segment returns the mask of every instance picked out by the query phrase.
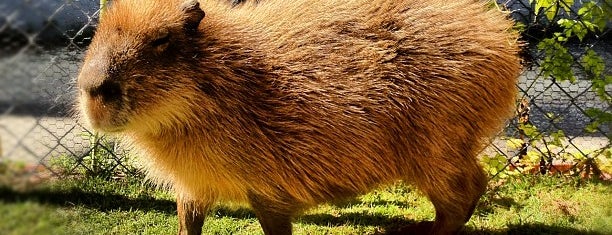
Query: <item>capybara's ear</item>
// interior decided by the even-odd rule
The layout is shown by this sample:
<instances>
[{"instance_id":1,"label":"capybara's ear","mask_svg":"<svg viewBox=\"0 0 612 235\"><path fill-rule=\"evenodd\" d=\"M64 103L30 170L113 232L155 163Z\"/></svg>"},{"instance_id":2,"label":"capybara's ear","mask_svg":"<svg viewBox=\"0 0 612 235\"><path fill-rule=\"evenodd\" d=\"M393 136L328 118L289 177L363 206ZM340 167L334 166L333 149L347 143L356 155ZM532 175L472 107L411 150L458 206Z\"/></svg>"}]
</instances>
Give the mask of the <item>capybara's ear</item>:
<instances>
[{"instance_id":1,"label":"capybara's ear","mask_svg":"<svg viewBox=\"0 0 612 235\"><path fill-rule=\"evenodd\" d=\"M200 8L199 2L196 0L187 0L181 5L181 9L183 10L186 15L185 16L184 29L188 32L190 33L197 32L199 24L204 17L205 15L204 11Z\"/></svg>"}]
</instances>

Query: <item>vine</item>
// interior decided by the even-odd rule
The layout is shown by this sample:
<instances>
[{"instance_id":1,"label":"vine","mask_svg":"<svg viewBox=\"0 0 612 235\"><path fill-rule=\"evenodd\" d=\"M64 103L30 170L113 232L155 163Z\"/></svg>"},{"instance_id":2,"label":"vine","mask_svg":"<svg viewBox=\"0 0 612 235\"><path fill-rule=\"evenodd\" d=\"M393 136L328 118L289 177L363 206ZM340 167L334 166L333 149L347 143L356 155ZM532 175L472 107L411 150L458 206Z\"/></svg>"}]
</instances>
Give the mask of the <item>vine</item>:
<instances>
[{"instance_id":1,"label":"vine","mask_svg":"<svg viewBox=\"0 0 612 235\"><path fill-rule=\"evenodd\" d=\"M535 15L544 13L548 20L557 24L561 31L553 33L552 37L543 39L537 46L538 50L544 52L544 58L540 64L545 78L550 76L559 81L564 81L568 80L572 83L577 82L572 67L575 62L566 45L569 40L576 39L582 43L587 35L592 35L596 38L600 36L603 31L612 20L612 0L606 0L598 4L593 1L583 2L581 6L576 13L571 8L575 0L529 0L534 7ZM612 84L612 75L605 73L605 63L601 56L592 49L592 44L583 49L587 52L581 57L579 62L582 71L591 82L592 88L601 100L608 104L612 104L612 97L606 90L606 86ZM612 113L608 110L590 108L584 113L593 120L585 129L590 132L595 132L600 125L612 123ZM612 137L608 135L609 140Z\"/></svg>"},{"instance_id":2,"label":"vine","mask_svg":"<svg viewBox=\"0 0 612 235\"><path fill-rule=\"evenodd\" d=\"M612 97L606 89L612 82L612 75L606 73L605 61L596 51L592 49L594 45L586 43L586 38L599 40L607 26L612 22L612 0L582 2L580 8L572 8L575 0L530 0L531 8L537 20L539 15L553 32L545 32L548 36L540 39L536 46L537 51L545 55L539 62L543 78L551 78L557 81L568 81L575 84L578 72L591 82L591 88L603 102L609 106L612 102ZM510 159L499 153L492 156L484 156L483 160L486 169L491 175L501 177L528 172L544 174L549 173L558 173L578 175L589 178L592 174L599 176L612 173L612 150L609 146L602 149L585 151L581 150L570 152L565 133L560 130L556 132L545 134L539 131L537 127L529 122L529 114L528 101L523 100L519 106L518 117L518 128L521 138L507 138L506 147L510 150L517 150L518 154ZM603 132L600 127L612 125L612 114L610 109L587 108L584 112L592 121L584 128L588 133ZM575 60L568 46L577 43L584 46L585 53ZM561 118L550 112L547 117L555 123ZM516 29L525 34L527 27L518 22ZM554 167L553 161L562 162ZM610 140L612 135L608 132L606 137Z\"/></svg>"}]
</instances>

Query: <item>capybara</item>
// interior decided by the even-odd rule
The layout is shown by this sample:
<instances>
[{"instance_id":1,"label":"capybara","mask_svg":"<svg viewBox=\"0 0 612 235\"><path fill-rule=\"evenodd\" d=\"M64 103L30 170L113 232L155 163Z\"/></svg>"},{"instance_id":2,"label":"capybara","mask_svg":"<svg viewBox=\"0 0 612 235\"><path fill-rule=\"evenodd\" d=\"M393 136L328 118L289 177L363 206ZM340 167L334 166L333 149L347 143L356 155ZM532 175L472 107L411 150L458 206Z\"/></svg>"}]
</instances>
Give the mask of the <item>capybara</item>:
<instances>
[{"instance_id":1,"label":"capybara","mask_svg":"<svg viewBox=\"0 0 612 235\"><path fill-rule=\"evenodd\" d=\"M292 0L267 0L234 5L226 1L164 0L115 0L101 19L78 78L79 108L86 123L100 131L121 136L139 152L148 175L154 182L170 187L177 195L180 234L200 234L205 214L217 203L246 204L253 209L265 234L291 234L291 219L305 209L321 203L353 197L398 180L412 184L426 195L434 205L436 213L430 234L457 233L469 219L486 185L486 179L476 157L484 142L498 131L514 107L516 78L520 72L519 42L506 15L476 0Z\"/></svg>"}]
</instances>

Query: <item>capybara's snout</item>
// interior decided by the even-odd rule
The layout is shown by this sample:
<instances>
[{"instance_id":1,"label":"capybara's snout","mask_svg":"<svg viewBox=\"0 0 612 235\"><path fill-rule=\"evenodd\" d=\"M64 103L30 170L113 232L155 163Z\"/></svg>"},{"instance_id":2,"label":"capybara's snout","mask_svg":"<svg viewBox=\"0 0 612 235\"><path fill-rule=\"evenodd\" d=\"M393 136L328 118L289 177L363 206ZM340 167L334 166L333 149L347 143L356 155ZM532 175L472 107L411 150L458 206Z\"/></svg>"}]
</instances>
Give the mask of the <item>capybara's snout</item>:
<instances>
[{"instance_id":1,"label":"capybara's snout","mask_svg":"<svg viewBox=\"0 0 612 235\"><path fill-rule=\"evenodd\" d=\"M96 81L96 79L83 78L79 83L79 89L82 95L90 99L100 99L104 103L108 103L115 102L121 100L121 96L122 94L121 89L121 85L119 82L113 81L107 79L100 82Z\"/></svg>"},{"instance_id":2,"label":"capybara's snout","mask_svg":"<svg viewBox=\"0 0 612 235\"><path fill-rule=\"evenodd\" d=\"M110 76L106 69L101 67L96 60L92 60L84 65L77 80L77 85L80 97L79 104L81 108L81 113L90 126L106 131L112 132L125 123L125 118L122 118L125 107L125 100L122 83L117 79Z\"/></svg>"}]
</instances>

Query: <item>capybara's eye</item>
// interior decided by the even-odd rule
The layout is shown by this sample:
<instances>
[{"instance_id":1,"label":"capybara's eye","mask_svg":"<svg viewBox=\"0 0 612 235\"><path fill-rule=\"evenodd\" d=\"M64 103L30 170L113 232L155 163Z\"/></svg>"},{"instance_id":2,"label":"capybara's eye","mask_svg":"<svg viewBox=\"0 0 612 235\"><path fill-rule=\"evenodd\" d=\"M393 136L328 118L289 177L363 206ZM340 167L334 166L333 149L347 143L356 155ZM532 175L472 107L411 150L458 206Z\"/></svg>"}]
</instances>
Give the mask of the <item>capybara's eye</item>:
<instances>
[{"instance_id":1,"label":"capybara's eye","mask_svg":"<svg viewBox=\"0 0 612 235\"><path fill-rule=\"evenodd\" d=\"M151 46L158 50L162 51L163 50L168 46L170 39L170 34L166 33L151 42Z\"/></svg>"}]
</instances>

